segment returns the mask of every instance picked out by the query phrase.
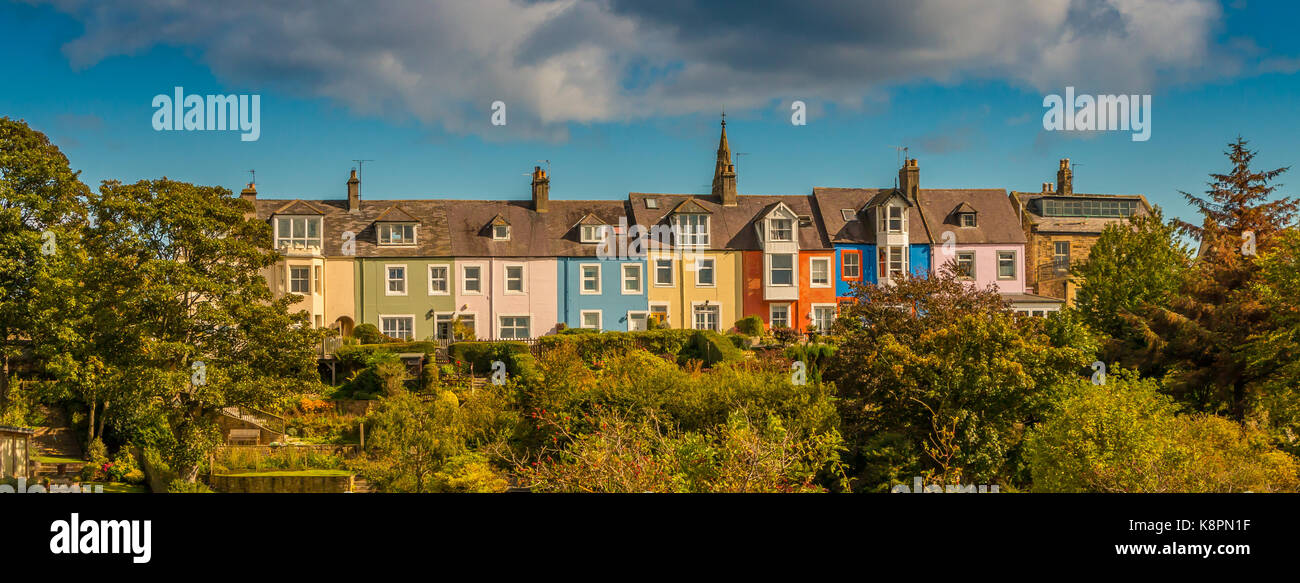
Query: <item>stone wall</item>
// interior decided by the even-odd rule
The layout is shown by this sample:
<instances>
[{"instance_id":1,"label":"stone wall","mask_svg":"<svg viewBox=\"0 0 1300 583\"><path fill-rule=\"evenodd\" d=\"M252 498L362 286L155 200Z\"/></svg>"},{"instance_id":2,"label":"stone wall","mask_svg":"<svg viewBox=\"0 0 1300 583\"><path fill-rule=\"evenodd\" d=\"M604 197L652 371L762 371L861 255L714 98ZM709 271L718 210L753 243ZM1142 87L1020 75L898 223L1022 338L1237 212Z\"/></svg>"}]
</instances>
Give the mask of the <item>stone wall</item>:
<instances>
[{"instance_id":1,"label":"stone wall","mask_svg":"<svg viewBox=\"0 0 1300 583\"><path fill-rule=\"evenodd\" d=\"M271 474L267 475L248 476L226 475L216 475L211 478L211 487L218 492L229 493L342 493L352 491L353 475L324 476L284 475Z\"/></svg>"}]
</instances>

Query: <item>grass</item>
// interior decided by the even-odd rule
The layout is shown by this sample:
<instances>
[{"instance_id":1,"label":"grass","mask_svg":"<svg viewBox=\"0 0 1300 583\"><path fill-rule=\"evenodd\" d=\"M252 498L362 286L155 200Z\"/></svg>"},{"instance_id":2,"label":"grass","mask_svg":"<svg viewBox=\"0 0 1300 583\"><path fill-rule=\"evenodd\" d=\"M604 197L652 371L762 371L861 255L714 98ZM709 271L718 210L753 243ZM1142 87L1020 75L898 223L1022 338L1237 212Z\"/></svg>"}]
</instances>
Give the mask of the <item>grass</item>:
<instances>
[{"instance_id":1,"label":"grass","mask_svg":"<svg viewBox=\"0 0 1300 583\"><path fill-rule=\"evenodd\" d=\"M343 476L352 475L354 472L343 470L321 469L306 469L302 470L267 471L224 474L225 476L238 477L258 477L275 476L310 477Z\"/></svg>"},{"instance_id":2,"label":"grass","mask_svg":"<svg viewBox=\"0 0 1300 583\"><path fill-rule=\"evenodd\" d=\"M45 464L64 464L87 463L86 461L78 458L55 456L35 456L35 461Z\"/></svg>"}]
</instances>

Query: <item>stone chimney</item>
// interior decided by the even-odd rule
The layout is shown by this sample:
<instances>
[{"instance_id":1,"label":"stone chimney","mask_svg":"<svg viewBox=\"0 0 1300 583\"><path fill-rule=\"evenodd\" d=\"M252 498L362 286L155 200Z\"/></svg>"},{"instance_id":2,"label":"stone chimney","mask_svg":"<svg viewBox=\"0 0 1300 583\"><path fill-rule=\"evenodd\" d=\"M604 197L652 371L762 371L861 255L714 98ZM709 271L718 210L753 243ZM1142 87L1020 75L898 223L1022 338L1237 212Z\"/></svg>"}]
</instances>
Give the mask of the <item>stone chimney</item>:
<instances>
[{"instance_id":1,"label":"stone chimney","mask_svg":"<svg viewBox=\"0 0 1300 583\"><path fill-rule=\"evenodd\" d=\"M1060 160L1057 176L1057 194L1061 195L1068 196L1073 194L1072 179L1072 171L1069 158Z\"/></svg>"},{"instance_id":2,"label":"stone chimney","mask_svg":"<svg viewBox=\"0 0 1300 583\"><path fill-rule=\"evenodd\" d=\"M257 192L254 183L250 182L241 192L240 195L241 199L246 200L255 204Z\"/></svg>"},{"instance_id":3,"label":"stone chimney","mask_svg":"<svg viewBox=\"0 0 1300 583\"><path fill-rule=\"evenodd\" d=\"M536 212L543 213L548 212L549 208L549 178L545 170L541 170L540 166L535 166L532 176L532 195L533 207Z\"/></svg>"},{"instance_id":4,"label":"stone chimney","mask_svg":"<svg viewBox=\"0 0 1300 583\"><path fill-rule=\"evenodd\" d=\"M917 159L907 159L904 165L899 171L899 189L905 196L914 202L919 201L919 167Z\"/></svg>"},{"instance_id":5,"label":"stone chimney","mask_svg":"<svg viewBox=\"0 0 1300 583\"><path fill-rule=\"evenodd\" d=\"M721 123L721 133L715 166L715 174L712 185L712 195L718 197L723 207L733 207L738 205L738 198L735 167L731 162L731 155L725 128L725 117Z\"/></svg>"},{"instance_id":6,"label":"stone chimney","mask_svg":"<svg viewBox=\"0 0 1300 583\"><path fill-rule=\"evenodd\" d=\"M1054 194L1054 183L1050 182L1043 182L1042 185L1042 194Z\"/></svg>"},{"instance_id":7,"label":"stone chimney","mask_svg":"<svg viewBox=\"0 0 1300 583\"><path fill-rule=\"evenodd\" d=\"M352 213L359 212L360 204L360 181L357 175L356 169L352 169L350 178L347 182L348 198L348 212Z\"/></svg>"}]
</instances>

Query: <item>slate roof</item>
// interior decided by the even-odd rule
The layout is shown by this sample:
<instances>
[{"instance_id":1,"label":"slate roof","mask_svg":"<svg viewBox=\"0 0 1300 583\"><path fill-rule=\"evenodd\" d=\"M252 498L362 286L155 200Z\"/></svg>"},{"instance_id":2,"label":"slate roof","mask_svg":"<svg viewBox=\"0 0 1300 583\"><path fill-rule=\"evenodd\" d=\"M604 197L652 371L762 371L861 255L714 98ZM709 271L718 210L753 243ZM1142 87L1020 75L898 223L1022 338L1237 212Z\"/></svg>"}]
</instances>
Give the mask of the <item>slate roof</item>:
<instances>
[{"instance_id":1,"label":"slate roof","mask_svg":"<svg viewBox=\"0 0 1300 583\"><path fill-rule=\"evenodd\" d=\"M352 231L356 236L356 257L442 257L452 255L452 246L447 236L446 200L361 200L358 213L347 212L347 199L327 200L259 199L255 201L257 216L269 224L274 214L321 214L323 219L323 254L327 257L343 257L341 248L343 231ZM378 246L375 222L396 205L420 222L416 246ZM306 213L305 209L313 209L315 213Z\"/></svg>"},{"instance_id":2,"label":"slate roof","mask_svg":"<svg viewBox=\"0 0 1300 583\"><path fill-rule=\"evenodd\" d=\"M933 237L940 240L944 231L953 231L956 244L984 244L988 243L1021 244L1027 242L1017 215L1005 191L1001 189L919 189L919 207ZM961 227L953 210L964 203L973 208L978 214L977 227Z\"/></svg>"},{"instance_id":3,"label":"slate roof","mask_svg":"<svg viewBox=\"0 0 1300 583\"><path fill-rule=\"evenodd\" d=\"M850 243L867 244L876 242L875 225L863 209L871 204L877 204L886 200L897 191L893 188L880 189L868 188L832 188L818 187L813 189L813 195L828 236L833 243ZM909 244L930 244L930 238L922 221L920 213L910 212L908 224ZM842 217L841 209L853 209L858 220L847 221Z\"/></svg>"},{"instance_id":4,"label":"slate roof","mask_svg":"<svg viewBox=\"0 0 1300 583\"><path fill-rule=\"evenodd\" d=\"M698 208L710 214L710 250L762 250L753 224L777 203L784 203L797 215L807 217L811 220L806 227L801 221L796 224L800 250L831 250L831 242L825 237L821 219L812 197L808 195L738 195L737 206L723 207L718 197L710 195L647 193L629 193L629 201L631 217L630 224L639 224L647 228L657 225L668 225L666 218L679 208L694 210ZM647 198L658 199L658 209L648 209L644 203Z\"/></svg>"},{"instance_id":5,"label":"slate roof","mask_svg":"<svg viewBox=\"0 0 1300 583\"><path fill-rule=\"evenodd\" d=\"M616 228L620 225L620 217L626 222L626 200L594 200L590 201L568 200L550 200L545 219L548 246L540 248L547 251L540 253L560 257L595 257L598 244L580 242L581 232L580 226L584 224L604 224Z\"/></svg>"}]
</instances>

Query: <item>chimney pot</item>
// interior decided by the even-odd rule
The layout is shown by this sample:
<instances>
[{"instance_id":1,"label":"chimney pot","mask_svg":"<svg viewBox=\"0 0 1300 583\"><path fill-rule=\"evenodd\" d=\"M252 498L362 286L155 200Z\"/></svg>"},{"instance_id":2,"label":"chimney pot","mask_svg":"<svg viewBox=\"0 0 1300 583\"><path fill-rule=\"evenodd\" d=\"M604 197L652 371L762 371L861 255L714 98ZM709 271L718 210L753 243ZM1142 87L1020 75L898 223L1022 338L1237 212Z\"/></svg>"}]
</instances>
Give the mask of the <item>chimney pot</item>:
<instances>
[{"instance_id":1,"label":"chimney pot","mask_svg":"<svg viewBox=\"0 0 1300 583\"><path fill-rule=\"evenodd\" d=\"M348 200L348 212L359 212L360 202L360 196L359 189L360 182L358 178L356 169L351 170L350 178L347 182Z\"/></svg>"}]
</instances>

